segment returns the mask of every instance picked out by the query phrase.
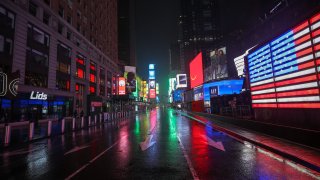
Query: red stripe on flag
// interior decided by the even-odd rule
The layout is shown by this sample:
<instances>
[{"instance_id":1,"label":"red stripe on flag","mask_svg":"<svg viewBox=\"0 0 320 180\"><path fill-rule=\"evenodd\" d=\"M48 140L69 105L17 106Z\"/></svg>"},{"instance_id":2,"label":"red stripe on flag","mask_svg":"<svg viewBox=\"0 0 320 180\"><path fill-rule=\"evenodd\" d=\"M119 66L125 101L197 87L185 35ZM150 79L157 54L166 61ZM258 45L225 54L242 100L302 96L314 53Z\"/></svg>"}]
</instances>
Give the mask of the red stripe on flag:
<instances>
[{"instance_id":1,"label":"red stripe on flag","mask_svg":"<svg viewBox=\"0 0 320 180\"><path fill-rule=\"evenodd\" d=\"M317 21L320 20L320 13L318 14L317 14L310 19L310 21L312 24Z\"/></svg>"},{"instance_id":2,"label":"red stripe on flag","mask_svg":"<svg viewBox=\"0 0 320 180\"><path fill-rule=\"evenodd\" d=\"M276 108L277 106L277 104L252 104L252 107L255 108Z\"/></svg>"},{"instance_id":3,"label":"red stripe on flag","mask_svg":"<svg viewBox=\"0 0 320 180\"><path fill-rule=\"evenodd\" d=\"M312 33L312 37L316 37L316 36L320 35L320 29L317 30L313 32Z\"/></svg>"},{"instance_id":4,"label":"red stripe on flag","mask_svg":"<svg viewBox=\"0 0 320 180\"><path fill-rule=\"evenodd\" d=\"M312 52L312 47L309 48L304 50L297 53L296 54L297 57L299 57L303 56ZM320 49L320 45L318 48Z\"/></svg>"},{"instance_id":5,"label":"red stripe on flag","mask_svg":"<svg viewBox=\"0 0 320 180\"><path fill-rule=\"evenodd\" d=\"M282 97L295 96L306 95L310 95L319 94L319 90L317 89L312 89L308 90L303 90L288 92L277 93L277 97Z\"/></svg>"},{"instance_id":6,"label":"red stripe on flag","mask_svg":"<svg viewBox=\"0 0 320 180\"><path fill-rule=\"evenodd\" d=\"M281 108L320 108L320 103L298 103L294 104L278 104L278 107Z\"/></svg>"},{"instance_id":7,"label":"red stripe on flag","mask_svg":"<svg viewBox=\"0 0 320 180\"><path fill-rule=\"evenodd\" d=\"M320 65L320 59L317 59L316 62L317 65Z\"/></svg>"},{"instance_id":8,"label":"red stripe on flag","mask_svg":"<svg viewBox=\"0 0 320 180\"><path fill-rule=\"evenodd\" d=\"M272 98L276 97L276 95L274 94L266 94L264 95L258 95L252 96L252 99L259 99Z\"/></svg>"},{"instance_id":9,"label":"red stripe on flag","mask_svg":"<svg viewBox=\"0 0 320 180\"><path fill-rule=\"evenodd\" d=\"M280 82L276 82L275 85L276 87L288 85L299 83L308 81L317 80L317 79L316 75L312 75L304 77L300 78L297 78L289 80L282 81Z\"/></svg>"},{"instance_id":10,"label":"red stripe on flag","mask_svg":"<svg viewBox=\"0 0 320 180\"><path fill-rule=\"evenodd\" d=\"M319 44L315 46L314 45L314 49L315 51L320 50L320 44Z\"/></svg>"},{"instance_id":11,"label":"red stripe on flag","mask_svg":"<svg viewBox=\"0 0 320 180\"><path fill-rule=\"evenodd\" d=\"M311 67L315 65L314 62L315 61L310 61L312 62L309 62L301 64L298 65L298 69L301 70L306 68Z\"/></svg>"},{"instance_id":12,"label":"red stripe on flag","mask_svg":"<svg viewBox=\"0 0 320 180\"><path fill-rule=\"evenodd\" d=\"M251 88L251 91L261 90L262 89L266 89L274 87L274 84L272 83L270 84L263 85L259 86L256 86Z\"/></svg>"},{"instance_id":13,"label":"red stripe on flag","mask_svg":"<svg viewBox=\"0 0 320 180\"><path fill-rule=\"evenodd\" d=\"M293 29L293 32L296 33L304 28L308 26L308 21L306 21L304 22L298 26Z\"/></svg>"},{"instance_id":14,"label":"red stripe on flag","mask_svg":"<svg viewBox=\"0 0 320 180\"><path fill-rule=\"evenodd\" d=\"M295 40L295 45L297 45L301 44L301 43L306 41L310 39L311 38L310 34L307 35L297 40Z\"/></svg>"}]
</instances>

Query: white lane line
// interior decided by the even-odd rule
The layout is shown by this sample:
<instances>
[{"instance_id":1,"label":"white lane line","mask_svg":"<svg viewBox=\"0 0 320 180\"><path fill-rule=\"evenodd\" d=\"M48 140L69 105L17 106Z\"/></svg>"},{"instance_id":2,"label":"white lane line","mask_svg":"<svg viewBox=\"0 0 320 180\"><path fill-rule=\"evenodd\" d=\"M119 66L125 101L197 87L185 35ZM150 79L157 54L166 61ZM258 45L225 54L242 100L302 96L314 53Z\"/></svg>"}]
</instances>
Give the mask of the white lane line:
<instances>
[{"instance_id":1,"label":"white lane line","mask_svg":"<svg viewBox=\"0 0 320 180\"><path fill-rule=\"evenodd\" d=\"M65 153L64 156L65 156L72 153L77 152L81 150L89 147L89 145L86 145L82 146L77 146Z\"/></svg>"},{"instance_id":2,"label":"white lane line","mask_svg":"<svg viewBox=\"0 0 320 180\"><path fill-rule=\"evenodd\" d=\"M184 156L187 161L188 166L190 171L192 175L194 180L199 180L199 176L197 174L196 170L195 170L189 157L179 136L178 134L177 136L179 143L180 147L182 150Z\"/></svg>"},{"instance_id":3,"label":"white lane line","mask_svg":"<svg viewBox=\"0 0 320 180\"><path fill-rule=\"evenodd\" d=\"M116 145L119 144L120 140L125 137L127 136L125 136L123 137L111 146L109 147L105 150L99 154L87 163L81 167L73 173L66 178L64 179L67 180L68 180L72 178L79 173L88 166L104 154Z\"/></svg>"}]
</instances>

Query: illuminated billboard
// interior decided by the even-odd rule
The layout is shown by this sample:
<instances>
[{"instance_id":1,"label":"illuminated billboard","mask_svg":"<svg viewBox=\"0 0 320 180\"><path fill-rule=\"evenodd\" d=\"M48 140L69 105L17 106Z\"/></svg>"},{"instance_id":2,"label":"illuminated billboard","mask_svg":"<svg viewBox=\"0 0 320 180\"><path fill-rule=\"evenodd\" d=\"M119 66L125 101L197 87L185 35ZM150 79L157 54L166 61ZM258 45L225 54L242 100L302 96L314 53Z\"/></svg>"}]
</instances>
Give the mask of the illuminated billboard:
<instances>
[{"instance_id":1,"label":"illuminated billboard","mask_svg":"<svg viewBox=\"0 0 320 180\"><path fill-rule=\"evenodd\" d=\"M156 85L155 80L149 80L149 89L155 89L156 87Z\"/></svg>"},{"instance_id":2,"label":"illuminated billboard","mask_svg":"<svg viewBox=\"0 0 320 180\"><path fill-rule=\"evenodd\" d=\"M203 82L203 73L202 58L202 54L201 52L190 62L189 66L190 70L190 78L191 88L193 88L202 84Z\"/></svg>"},{"instance_id":3,"label":"illuminated billboard","mask_svg":"<svg viewBox=\"0 0 320 180\"><path fill-rule=\"evenodd\" d=\"M126 79L123 77L119 77L118 80L118 94L121 95L125 95L126 93Z\"/></svg>"},{"instance_id":4,"label":"illuminated billboard","mask_svg":"<svg viewBox=\"0 0 320 180\"><path fill-rule=\"evenodd\" d=\"M203 90L203 86L201 85L202 86L195 87L194 90L194 101L196 101L203 100L204 96L202 95L204 95Z\"/></svg>"},{"instance_id":5,"label":"illuminated billboard","mask_svg":"<svg viewBox=\"0 0 320 180\"><path fill-rule=\"evenodd\" d=\"M319 13L269 42L251 51L247 57L248 61L249 76L252 98L252 104L253 108L320 108L319 80L320 60L318 59L320 56L320 13Z\"/></svg>"},{"instance_id":6,"label":"illuminated billboard","mask_svg":"<svg viewBox=\"0 0 320 180\"><path fill-rule=\"evenodd\" d=\"M149 89L149 98L151 99L155 99L156 97L156 90L154 89Z\"/></svg>"},{"instance_id":7,"label":"illuminated billboard","mask_svg":"<svg viewBox=\"0 0 320 180\"><path fill-rule=\"evenodd\" d=\"M124 76L126 79L126 92L127 94L131 94L135 92L136 90L136 67L130 66L125 66L125 71Z\"/></svg>"},{"instance_id":8,"label":"illuminated billboard","mask_svg":"<svg viewBox=\"0 0 320 180\"><path fill-rule=\"evenodd\" d=\"M224 48L217 49L213 51L210 52L210 59L206 66L204 70L204 80L205 82L219 79L228 78L228 65L226 55L226 47L222 47Z\"/></svg>"},{"instance_id":9,"label":"illuminated billboard","mask_svg":"<svg viewBox=\"0 0 320 180\"><path fill-rule=\"evenodd\" d=\"M156 68L155 67L155 65L153 64L149 64L149 70Z\"/></svg>"},{"instance_id":10,"label":"illuminated billboard","mask_svg":"<svg viewBox=\"0 0 320 180\"><path fill-rule=\"evenodd\" d=\"M177 74L176 76L177 84L176 88L183 88L187 87L187 75L185 74Z\"/></svg>"},{"instance_id":11,"label":"illuminated billboard","mask_svg":"<svg viewBox=\"0 0 320 180\"><path fill-rule=\"evenodd\" d=\"M160 84L156 83L156 93L158 96L159 92L159 85Z\"/></svg>"},{"instance_id":12,"label":"illuminated billboard","mask_svg":"<svg viewBox=\"0 0 320 180\"><path fill-rule=\"evenodd\" d=\"M149 79L155 79L155 71L153 70L149 70Z\"/></svg>"}]
</instances>

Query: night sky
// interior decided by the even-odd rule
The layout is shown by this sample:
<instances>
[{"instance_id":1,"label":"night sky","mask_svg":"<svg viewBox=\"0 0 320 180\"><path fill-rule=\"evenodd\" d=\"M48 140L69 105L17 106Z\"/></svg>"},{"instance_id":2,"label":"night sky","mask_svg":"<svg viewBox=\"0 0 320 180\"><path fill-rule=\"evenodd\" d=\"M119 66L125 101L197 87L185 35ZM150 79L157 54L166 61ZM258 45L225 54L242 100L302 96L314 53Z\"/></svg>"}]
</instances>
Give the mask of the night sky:
<instances>
[{"instance_id":1,"label":"night sky","mask_svg":"<svg viewBox=\"0 0 320 180\"><path fill-rule=\"evenodd\" d=\"M159 83L160 89L160 95L167 95L168 87L169 59L169 53L170 43L177 41L177 20L179 13L179 4L178 0L136 0L136 22L137 66L138 75L142 76L144 79L148 79L148 64L152 63L156 64L156 78Z\"/></svg>"},{"instance_id":2,"label":"night sky","mask_svg":"<svg viewBox=\"0 0 320 180\"><path fill-rule=\"evenodd\" d=\"M180 14L180 4L179 0L136 0L136 39L137 61L137 73L145 79L148 79L148 64L152 63L156 64L156 78L160 85L160 96L167 95L168 87L169 59L169 53L170 43L175 42L177 39L178 32L177 19ZM276 4L277 0L253 0L231 1L220 0L220 15L222 30L226 33L231 32L234 28L238 28L242 26L246 26L248 22L256 21L261 16L263 16L263 12L271 7L266 7L266 4ZM256 13L256 16L251 15Z\"/></svg>"}]
</instances>

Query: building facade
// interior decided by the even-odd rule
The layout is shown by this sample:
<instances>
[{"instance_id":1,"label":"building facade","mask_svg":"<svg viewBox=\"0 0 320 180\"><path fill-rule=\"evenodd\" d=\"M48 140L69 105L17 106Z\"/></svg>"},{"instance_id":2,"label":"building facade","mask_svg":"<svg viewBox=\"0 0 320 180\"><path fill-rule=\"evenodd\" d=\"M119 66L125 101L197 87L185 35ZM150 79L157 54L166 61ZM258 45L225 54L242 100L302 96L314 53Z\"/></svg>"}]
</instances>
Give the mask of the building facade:
<instances>
[{"instance_id":1,"label":"building facade","mask_svg":"<svg viewBox=\"0 0 320 180\"><path fill-rule=\"evenodd\" d=\"M206 61L209 60L209 54L212 50L218 46L218 42L222 39L222 36L220 28L219 8L218 7L219 3L218 0L181 0L181 14L178 21L180 31L179 38L178 42L181 43L180 50L180 55L182 60L185 67L186 73L189 73L189 63L199 52L203 52L204 56L204 66L206 65Z\"/></svg>"},{"instance_id":2,"label":"building facade","mask_svg":"<svg viewBox=\"0 0 320 180\"><path fill-rule=\"evenodd\" d=\"M71 116L76 109L78 114L83 111L86 115L103 111L103 105L112 96L112 76L118 73L117 18L117 0L106 1L100 0L89 1L79 0L72 1L60 0L2 0L0 4L1 27L0 34L0 55L5 61L1 59L0 64L1 69L4 73L19 72L20 78L17 96L12 99L1 98L1 108L11 113L8 121L20 121L34 119L46 119L44 118Z\"/></svg>"}]
</instances>

